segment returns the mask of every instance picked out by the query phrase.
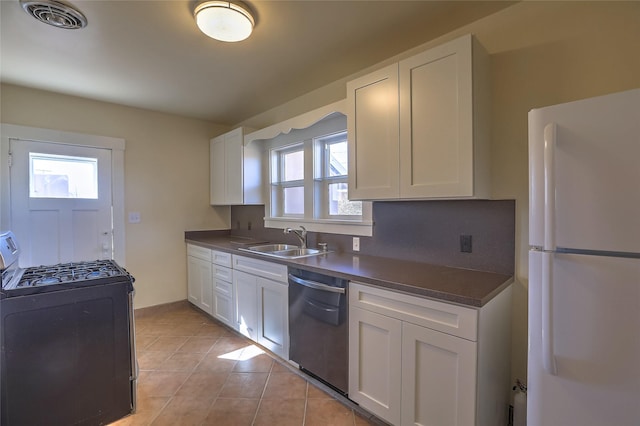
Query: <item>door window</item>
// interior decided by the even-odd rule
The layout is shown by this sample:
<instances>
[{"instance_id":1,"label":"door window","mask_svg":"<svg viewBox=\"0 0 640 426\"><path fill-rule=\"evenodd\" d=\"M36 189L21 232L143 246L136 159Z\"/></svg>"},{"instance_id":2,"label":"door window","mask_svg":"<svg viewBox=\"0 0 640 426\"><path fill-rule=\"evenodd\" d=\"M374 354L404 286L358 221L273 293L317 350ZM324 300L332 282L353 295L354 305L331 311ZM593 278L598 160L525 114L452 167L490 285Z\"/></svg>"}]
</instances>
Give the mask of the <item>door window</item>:
<instances>
[{"instance_id":1,"label":"door window","mask_svg":"<svg viewBox=\"0 0 640 426\"><path fill-rule=\"evenodd\" d=\"M63 198L98 199L98 158L68 156L29 152L29 186L31 198Z\"/></svg>"}]
</instances>

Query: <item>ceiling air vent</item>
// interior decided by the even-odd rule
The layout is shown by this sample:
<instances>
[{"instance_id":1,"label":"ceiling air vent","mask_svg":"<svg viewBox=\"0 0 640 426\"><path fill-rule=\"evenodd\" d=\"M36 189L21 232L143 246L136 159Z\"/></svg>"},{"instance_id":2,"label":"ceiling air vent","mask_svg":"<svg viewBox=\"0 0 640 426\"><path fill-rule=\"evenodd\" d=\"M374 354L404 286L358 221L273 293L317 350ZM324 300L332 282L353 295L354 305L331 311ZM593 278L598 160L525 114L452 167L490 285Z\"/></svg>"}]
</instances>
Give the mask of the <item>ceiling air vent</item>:
<instances>
[{"instance_id":1,"label":"ceiling air vent","mask_svg":"<svg viewBox=\"0 0 640 426\"><path fill-rule=\"evenodd\" d=\"M23 9L30 15L39 21L59 28L70 29L75 29L84 28L87 24L87 19L81 12L70 6L61 2L53 0L42 0L38 1L20 0Z\"/></svg>"}]
</instances>

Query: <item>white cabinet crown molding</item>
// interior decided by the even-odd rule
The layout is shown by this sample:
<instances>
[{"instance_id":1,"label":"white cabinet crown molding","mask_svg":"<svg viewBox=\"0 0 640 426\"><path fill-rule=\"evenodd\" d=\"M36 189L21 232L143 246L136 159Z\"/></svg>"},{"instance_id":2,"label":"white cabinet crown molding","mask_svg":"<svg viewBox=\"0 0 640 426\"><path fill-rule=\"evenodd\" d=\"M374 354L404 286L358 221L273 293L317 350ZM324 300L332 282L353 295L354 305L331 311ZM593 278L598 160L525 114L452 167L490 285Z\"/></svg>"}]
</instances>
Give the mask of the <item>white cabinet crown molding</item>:
<instances>
[{"instance_id":1,"label":"white cabinet crown molding","mask_svg":"<svg viewBox=\"0 0 640 426\"><path fill-rule=\"evenodd\" d=\"M346 115L346 100L344 99L339 101L335 102L286 120L245 135L244 140L245 146L254 141L259 141L272 139L282 134L288 134L293 130L305 129L323 120L338 114Z\"/></svg>"}]
</instances>

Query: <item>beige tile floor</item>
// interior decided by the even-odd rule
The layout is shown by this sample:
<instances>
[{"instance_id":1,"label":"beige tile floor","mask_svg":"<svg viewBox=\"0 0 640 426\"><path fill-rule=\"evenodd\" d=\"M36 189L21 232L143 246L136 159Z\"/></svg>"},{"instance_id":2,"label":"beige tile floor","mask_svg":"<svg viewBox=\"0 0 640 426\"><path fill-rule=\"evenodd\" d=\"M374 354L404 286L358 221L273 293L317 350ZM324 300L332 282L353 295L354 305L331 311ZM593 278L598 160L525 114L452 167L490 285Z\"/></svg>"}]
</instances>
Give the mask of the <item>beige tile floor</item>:
<instances>
[{"instance_id":1,"label":"beige tile floor","mask_svg":"<svg viewBox=\"0 0 640 426\"><path fill-rule=\"evenodd\" d=\"M185 303L166 309L136 314L136 336L139 371L137 412L116 422L111 426L138 425L239 425L276 425L280 426L345 425L352 426L380 424L375 418L367 418L348 404L333 397L279 360L196 309Z\"/></svg>"}]
</instances>

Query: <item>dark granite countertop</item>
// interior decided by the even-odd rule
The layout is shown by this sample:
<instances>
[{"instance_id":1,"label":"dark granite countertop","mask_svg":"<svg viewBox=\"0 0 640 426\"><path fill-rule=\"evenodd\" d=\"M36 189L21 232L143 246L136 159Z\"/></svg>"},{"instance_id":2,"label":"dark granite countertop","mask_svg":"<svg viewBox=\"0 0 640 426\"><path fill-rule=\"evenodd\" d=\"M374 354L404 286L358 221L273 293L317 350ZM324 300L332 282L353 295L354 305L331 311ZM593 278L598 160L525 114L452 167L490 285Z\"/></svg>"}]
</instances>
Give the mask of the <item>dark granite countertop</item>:
<instances>
[{"instance_id":1,"label":"dark granite countertop","mask_svg":"<svg viewBox=\"0 0 640 426\"><path fill-rule=\"evenodd\" d=\"M269 257L241 250L238 248L264 243L264 240L254 240L230 235L223 232L215 233L194 232L185 232L186 242L213 249L304 269L407 293L480 308L514 281L511 276L496 273L464 269L372 256L359 255L348 253L330 252L322 255L290 260Z\"/></svg>"}]
</instances>

